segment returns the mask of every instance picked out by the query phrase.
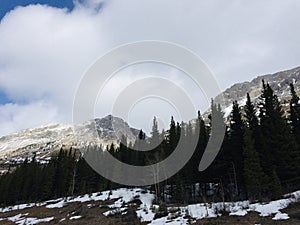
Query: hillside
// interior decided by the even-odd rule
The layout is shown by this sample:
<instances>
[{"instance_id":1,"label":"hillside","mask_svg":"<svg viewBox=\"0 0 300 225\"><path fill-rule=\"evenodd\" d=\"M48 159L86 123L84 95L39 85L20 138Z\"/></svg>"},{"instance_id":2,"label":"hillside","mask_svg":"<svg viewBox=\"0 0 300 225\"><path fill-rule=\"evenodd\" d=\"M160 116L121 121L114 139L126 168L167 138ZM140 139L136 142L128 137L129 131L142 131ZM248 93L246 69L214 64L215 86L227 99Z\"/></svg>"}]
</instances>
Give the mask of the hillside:
<instances>
[{"instance_id":1,"label":"hillside","mask_svg":"<svg viewBox=\"0 0 300 225\"><path fill-rule=\"evenodd\" d=\"M249 93L251 98L257 103L259 95L261 94L262 80L269 83L271 87L279 98L280 101L284 103L290 99L290 84L293 83L297 93L300 93L300 66L295 68L279 72L272 74L258 76L251 81L240 83L234 84L219 95L215 98L218 100L223 96L224 102L223 108L224 107L226 112L226 109L231 107L233 101L237 101L244 105L246 98L246 94Z\"/></svg>"},{"instance_id":2,"label":"hillside","mask_svg":"<svg viewBox=\"0 0 300 225\"><path fill-rule=\"evenodd\" d=\"M109 115L103 118L91 120L81 124L69 125L71 124L54 124L25 130L6 136L0 137L0 161L6 159L12 159L16 161L24 159L27 156L31 156L34 154L43 156L41 160L45 159L52 151L58 150L63 147L66 148L78 148L91 145L105 146L112 143L118 144L119 141L122 134L126 134L128 141L134 142L139 131L137 129L131 128L129 126L123 119Z\"/></svg>"},{"instance_id":3,"label":"hillside","mask_svg":"<svg viewBox=\"0 0 300 225\"><path fill-rule=\"evenodd\" d=\"M0 209L0 224L38 224L42 223L53 224L125 224L129 225L142 224L162 225L165 224L173 225L195 224L243 224L247 225L260 224L284 224L295 225L300 223L299 203L300 197L300 191L285 195L283 199L278 200L266 203L250 203L249 201L231 202L202 203L189 205L167 205L164 209L164 215L160 215L162 208L152 203L154 199L154 195L146 189L135 188L131 189L122 188L116 190L100 192L76 197L69 197L62 199L50 200L45 202L19 205Z\"/></svg>"}]
</instances>

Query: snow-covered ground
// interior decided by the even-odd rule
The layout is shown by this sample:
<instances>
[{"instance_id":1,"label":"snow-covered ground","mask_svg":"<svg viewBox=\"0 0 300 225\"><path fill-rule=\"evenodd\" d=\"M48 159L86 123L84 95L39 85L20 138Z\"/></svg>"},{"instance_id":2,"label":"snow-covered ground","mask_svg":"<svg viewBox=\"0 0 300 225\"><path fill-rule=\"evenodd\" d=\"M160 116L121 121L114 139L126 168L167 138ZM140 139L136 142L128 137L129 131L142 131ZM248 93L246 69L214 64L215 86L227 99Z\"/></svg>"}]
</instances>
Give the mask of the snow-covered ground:
<instances>
[{"instance_id":1,"label":"snow-covered ground","mask_svg":"<svg viewBox=\"0 0 300 225\"><path fill-rule=\"evenodd\" d=\"M275 220L285 220L290 218L286 213L282 213L281 210L287 207L292 203L300 201L300 190L291 194L289 198L283 199L278 200L267 203L260 203L250 204L249 201L229 202L222 202L206 204L205 203L195 204L190 205L183 207L179 207L176 209L172 208L168 208L169 213L168 216L151 221L150 225L161 225L166 223L171 225L184 224L189 224L186 218L189 216L196 220L206 218L213 218L218 216L222 216L221 212L225 209L225 211L229 213L230 216L244 216L253 211L257 212L264 217L269 216L273 216L272 219Z\"/></svg>"},{"instance_id":2,"label":"snow-covered ground","mask_svg":"<svg viewBox=\"0 0 300 225\"><path fill-rule=\"evenodd\" d=\"M289 215L280 211L287 207L292 203L300 201L300 191L294 192L285 196L286 198L266 203L254 203L252 204L248 201L231 202L203 203L195 204L179 207L167 207L168 215L160 218L154 219L159 207L152 204L155 197L149 190L138 188L126 189L128 188L122 188L116 190L106 191L75 197L62 198L36 204L24 204L0 209L0 213L10 212L16 210L30 208L36 206L44 206L47 208L62 208L69 204L76 202L87 203L88 208L97 206L100 207L106 207L107 211L103 213L106 216L112 216L115 214L126 214L129 204L134 200L139 200L141 203L136 212L138 217L144 222L147 222L152 225L168 224L170 225L189 224L189 222L204 218L211 218L223 215L220 213L226 211L231 216L244 216L253 211L258 212L262 216L272 216L272 220L284 220L289 219ZM0 217L0 221L7 220L19 224L37 224L41 222L50 221L54 219L54 217L49 217L41 219L26 217L26 214L18 214L12 217L4 218ZM112 204L108 205L97 204L93 204L93 201L105 201L107 200L115 200ZM68 219L73 220L79 220L83 217L80 215L73 215Z\"/></svg>"},{"instance_id":3,"label":"snow-covered ground","mask_svg":"<svg viewBox=\"0 0 300 225\"><path fill-rule=\"evenodd\" d=\"M10 217L7 218L8 221L13 222L17 224L23 225L24 224L28 225L32 225L44 222L49 222L53 220L55 218L53 217L49 217L41 219L33 218L29 217L25 217L29 214L20 214ZM2 219L1 217L0 221Z\"/></svg>"}]
</instances>

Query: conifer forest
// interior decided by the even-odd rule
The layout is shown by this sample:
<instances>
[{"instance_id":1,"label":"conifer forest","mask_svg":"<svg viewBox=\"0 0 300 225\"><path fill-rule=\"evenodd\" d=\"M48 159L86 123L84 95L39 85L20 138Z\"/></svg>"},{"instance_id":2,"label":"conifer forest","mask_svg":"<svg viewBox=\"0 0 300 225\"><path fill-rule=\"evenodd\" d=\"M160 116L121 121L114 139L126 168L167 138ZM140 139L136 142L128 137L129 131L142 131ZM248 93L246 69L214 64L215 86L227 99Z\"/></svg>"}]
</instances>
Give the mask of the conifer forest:
<instances>
[{"instance_id":1,"label":"conifer forest","mask_svg":"<svg viewBox=\"0 0 300 225\"><path fill-rule=\"evenodd\" d=\"M102 147L120 161L135 165L151 165L168 157L176 147L182 132L187 139L194 135L199 135L198 143L193 155L186 165L174 176L162 182L151 186L156 197L155 201L161 203L186 203L216 201L234 201L242 199L259 200L268 200L275 199L286 193L300 189L300 108L299 97L291 84L290 102L281 102L268 83L262 82L262 88L258 103L254 103L248 93L245 105L240 105L234 100L229 117L224 119L226 131L221 149L213 163L203 172L198 172L198 167L211 133L210 124L211 115L206 120L199 112L195 123L187 122L176 122L171 116L169 129L165 131L160 131L157 126L156 118L153 119L152 133L148 136L141 130L135 143L121 144L126 142L126 136L119 146L113 145ZM61 149L47 164L40 164L34 158L25 160L21 165L12 165L8 172L0 177L0 205L3 206L22 203L35 202L62 197L90 193L122 187L122 185L113 183L97 174L88 164L77 149L71 149L67 151ZM133 145L139 145L140 140L145 140L149 143L158 139L162 140L159 146L149 152L141 152L133 150ZM216 113L223 117L224 115L220 107L212 102L211 111ZM195 133L194 125L201 132Z\"/></svg>"}]
</instances>

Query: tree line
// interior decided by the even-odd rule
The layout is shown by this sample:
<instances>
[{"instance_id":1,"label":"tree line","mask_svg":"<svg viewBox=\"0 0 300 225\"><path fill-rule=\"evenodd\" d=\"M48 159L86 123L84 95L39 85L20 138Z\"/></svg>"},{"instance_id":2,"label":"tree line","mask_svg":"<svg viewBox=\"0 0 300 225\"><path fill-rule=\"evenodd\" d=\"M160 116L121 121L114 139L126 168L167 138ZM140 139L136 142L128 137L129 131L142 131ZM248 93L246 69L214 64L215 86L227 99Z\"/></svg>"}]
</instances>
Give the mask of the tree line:
<instances>
[{"instance_id":1,"label":"tree line","mask_svg":"<svg viewBox=\"0 0 300 225\"><path fill-rule=\"evenodd\" d=\"M151 165L164 159L170 155L179 143L180 137L184 138L183 145L193 137L197 136L198 142L195 150L190 160L176 175L162 182L151 186L156 195L156 203L169 202L187 203L203 201L231 201L240 199L261 200L274 199L280 197L283 193L292 191L300 188L300 109L299 98L293 85L290 85L291 96L288 106L281 103L269 84L262 81L262 90L257 104L253 103L248 93L246 104L241 106L234 100L231 113L227 120L224 140L220 151L217 157L209 168L202 172L197 171L199 164L211 134L211 122L214 117L209 115L210 122L206 123L199 111L195 123L177 123L172 116L168 131L159 131L156 118L154 118L150 137L146 137L145 133L141 130L135 143L127 143L125 135L119 146L111 145L106 147L105 151L111 154L120 161L139 166L146 165ZM27 160L21 165L12 171L0 176L0 205L8 205L29 202L35 202L73 195L77 195L123 187L100 176L91 168L77 151L72 149L68 151L60 150L58 154L52 158L48 164L38 164L33 157L31 163ZM141 149L143 144L152 144L157 142L161 143L151 151L136 151L132 149ZM224 116L221 107L212 102L211 111L220 117ZM288 107L288 110L283 110L283 107Z\"/></svg>"}]
</instances>

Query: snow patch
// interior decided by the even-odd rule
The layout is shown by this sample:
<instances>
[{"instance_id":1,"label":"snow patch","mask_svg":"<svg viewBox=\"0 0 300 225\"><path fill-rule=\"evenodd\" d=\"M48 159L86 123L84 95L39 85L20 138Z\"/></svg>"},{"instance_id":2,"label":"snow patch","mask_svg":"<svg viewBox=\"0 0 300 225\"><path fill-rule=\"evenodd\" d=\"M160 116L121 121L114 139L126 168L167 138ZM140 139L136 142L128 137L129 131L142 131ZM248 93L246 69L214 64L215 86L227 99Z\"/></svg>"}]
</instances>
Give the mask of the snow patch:
<instances>
[{"instance_id":1,"label":"snow patch","mask_svg":"<svg viewBox=\"0 0 300 225\"><path fill-rule=\"evenodd\" d=\"M28 214L28 213L24 214L18 214L14 216L10 217L7 218L7 220L15 223L21 225L32 225L40 223L49 222L53 220L55 218L53 217L49 217L40 219L36 218L29 218L31 217L26 218L25 216L29 215Z\"/></svg>"},{"instance_id":2,"label":"snow patch","mask_svg":"<svg viewBox=\"0 0 300 225\"><path fill-rule=\"evenodd\" d=\"M76 220L82 218L82 216L78 215L80 216L73 216L68 219L72 220Z\"/></svg>"},{"instance_id":3,"label":"snow patch","mask_svg":"<svg viewBox=\"0 0 300 225\"><path fill-rule=\"evenodd\" d=\"M290 218L288 215L289 214L279 212L271 219L274 220L286 220Z\"/></svg>"}]
</instances>

